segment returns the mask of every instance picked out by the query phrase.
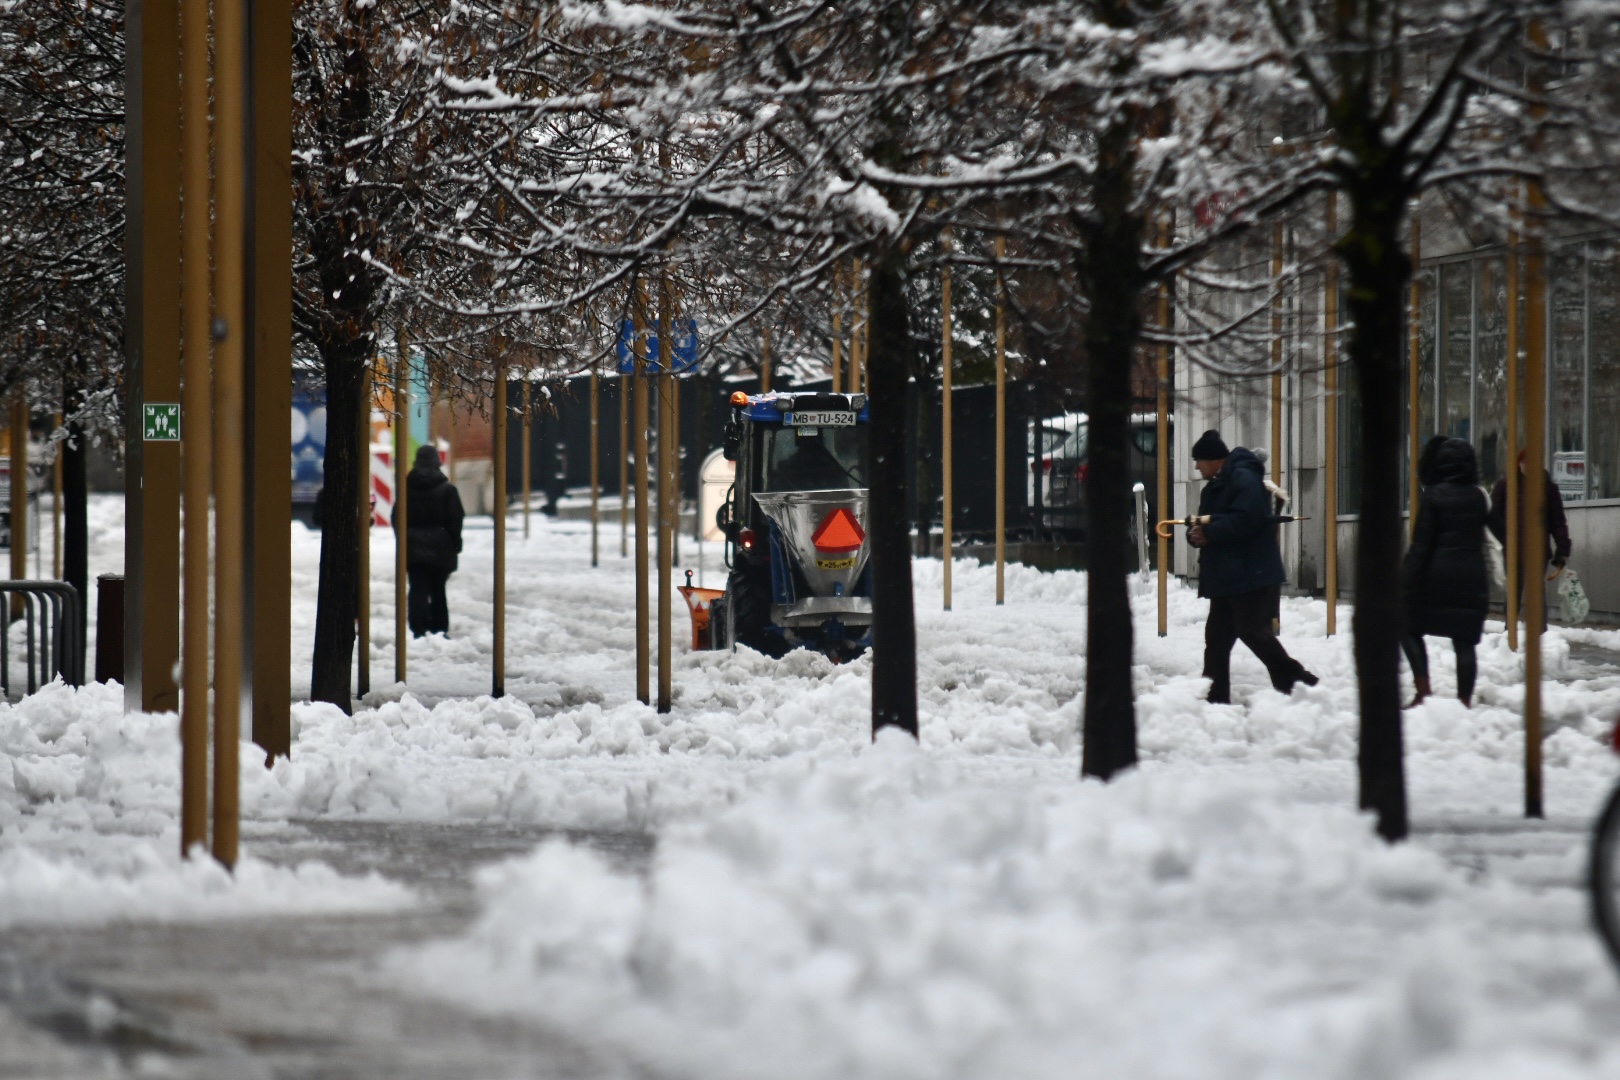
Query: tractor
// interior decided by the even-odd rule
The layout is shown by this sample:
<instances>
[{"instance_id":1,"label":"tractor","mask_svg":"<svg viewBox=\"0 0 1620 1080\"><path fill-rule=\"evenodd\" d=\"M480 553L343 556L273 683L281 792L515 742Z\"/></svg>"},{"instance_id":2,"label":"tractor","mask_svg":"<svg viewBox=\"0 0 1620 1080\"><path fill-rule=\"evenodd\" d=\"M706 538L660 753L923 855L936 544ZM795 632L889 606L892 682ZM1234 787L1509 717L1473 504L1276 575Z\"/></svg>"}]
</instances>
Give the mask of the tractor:
<instances>
[{"instance_id":1,"label":"tractor","mask_svg":"<svg viewBox=\"0 0 1620 1080\"><path fill-rule=\"evenodd\" d=\"M709 648L730 650L740 643L776 658L798 647L815 649L840 662L860 655L871 643L872 608L867 521L867 437L870 414L866 395L817 392L749 394L732 393L723 454L736 463L735 481L715 520L725 536L728 574L725 590L709 603Z\"/></svg>"}]
</instances>

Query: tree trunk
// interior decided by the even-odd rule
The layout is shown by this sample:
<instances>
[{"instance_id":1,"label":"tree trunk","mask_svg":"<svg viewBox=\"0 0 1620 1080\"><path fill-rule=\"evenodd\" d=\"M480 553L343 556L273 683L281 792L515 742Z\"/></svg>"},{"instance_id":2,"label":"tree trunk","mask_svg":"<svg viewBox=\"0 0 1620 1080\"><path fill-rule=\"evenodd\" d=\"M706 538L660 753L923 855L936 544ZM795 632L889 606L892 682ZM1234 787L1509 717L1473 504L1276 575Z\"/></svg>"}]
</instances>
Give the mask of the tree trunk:
<instances>
[{"instance_id":1,"label":"tree trunk","mask_svg":"<svg viewBox=\"0 0 1620 1080\"><path fill-rule=\"evenodd\" d=\"M915 632L907 487L905 411L912 364L902 253L892 247L874 259L871 269L868 373L871 420L869 424L869 494L868 533L871 550L873 621L872 720L874 737L883 726L897 726L915 736L918 732L916 684Z\"/></svg>"},{"instance_id":2,"label":"tree trunk","mask_svg":"<svg viewBox=\"0 0 1620 1080\"><path fill-rule=\"evenodd\" d=\"M1133 124L1122 120L1105 133L1099 145L1099 167L1094 182L1096 215L1082 225L1085 243L1079 263L1080 281L1089 305L1084 325L1088 388L1089 444L1086 480L1088 593L1086 674L1083 719L1082 775L1108 779L1137 762L1132 674L1133 626L1127 579L1131 564L1128 450L1131 372L1140 330L1139 302L1144 280L1141 258L1142 221L1132 206Z\"/></svg>"},{"instance_id":3,"label":"tree trunk","mask_svg":"<svg viewBox=\"0 0 1620 1080\"><path fill-rule=\"evenodd\" d=\"M348 714L352 708L351 681L356 633L359 529L358 514L358 464L363 356L344 351L324 358L327 393L327 433L322 500L324 510L310 699L333 703Z\"/></svg>"},{"instance_id":4,"label":"tree trunk","mask_svg":"<svg viewBox=\"0 0 1620 1080\"><path fill-rule=\"evenodd\" d=\"M1354 215L1351 229L1337 246L1349 269L1348 307L1354 323L1347 344L1362 400L1361 466L1363 478L1355 567L1354 651L1360 699L1359 806L1377 812L1379 834L1392 841L1404 838L1408 829L1404 774L1402 718L1399 691L1399 635L1404 617L1399 589L1369 587L1370 583L1398 581L1401 552L1401 418L1404 340L1403 300L1413 269L1399 237L1405 196L1375 191L1349 192Z\"/></svg>"}]
</instances>

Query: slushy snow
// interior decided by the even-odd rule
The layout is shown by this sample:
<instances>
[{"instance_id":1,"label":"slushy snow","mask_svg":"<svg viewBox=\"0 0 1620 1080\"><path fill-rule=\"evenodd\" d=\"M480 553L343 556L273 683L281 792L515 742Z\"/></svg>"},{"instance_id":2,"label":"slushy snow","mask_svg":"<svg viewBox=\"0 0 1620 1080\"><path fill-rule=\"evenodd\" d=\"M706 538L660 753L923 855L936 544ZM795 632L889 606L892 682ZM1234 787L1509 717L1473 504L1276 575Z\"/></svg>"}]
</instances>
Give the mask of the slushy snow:
<instances>
[{"instance_id":1,"label":"slushy snow","mask_svg":"<svg viewBox=\"0 0 1620 1080\"><path fill-rule=\"evenodd\" d=\"M922 739L869 735L869 661L689 652L685 608L676 596L675 710L664 716L634 701L633 573L604 522L601 568L589 568L587 523L536 518L527 542L510 519L507 698L488 698L493 534L474 520L450 591L452 638L412 642L408 688L393 684L392 538L373 535L373 693L352 717L328 706L296 705L294 758L270 768L244 743L245 864L234 880L177 857L175 718L122 715L116 688L53 689L0 711L0 921L222 917L250 910L373 908L410 901L395 883L254 864L252 830L310 817L436 822L491 821L656 833L657 849L643 874L559 839L479 874L482 913L463 936L396 953L387 972L422 993L558 1024L672 1077L892 1077L1483 1078L1620 1076L1620 986L1587 926L1579 884L1587 826L1617 772L1603 739L1620 706L1620 677L1571 660L1570 644L1620 650L1620 632L1554 630L1547 640L1547 824L1521 822L1522 664L1493 623L1482 646L1475 709L1442 695L1405 715L1414 841L1391 849L1355 809L1356 699L1349 634L1327 639L1321 601L1284 600L1283 641L1323 682L1283 698L1244 648L1234 653L1234 706L1202 701L1202 600L1174 585L1168 638L1153 634L1154 597L1138 595L1135 679L1143 765L1110 785L1079 781L1077 728L1084 673L1086 576L1009 567L1006 606L993 605L993 570L958 563L954 612L939 611L940 562L916 562ZM319 537L295 525L294 688L307 690ZM120 566L118 505L93 507L95 571ZM1455 693L1451 651L1430 642L1437 692ZM703 572L712 586L723 572L710 544Z\"/></svg>"}]
</instances>

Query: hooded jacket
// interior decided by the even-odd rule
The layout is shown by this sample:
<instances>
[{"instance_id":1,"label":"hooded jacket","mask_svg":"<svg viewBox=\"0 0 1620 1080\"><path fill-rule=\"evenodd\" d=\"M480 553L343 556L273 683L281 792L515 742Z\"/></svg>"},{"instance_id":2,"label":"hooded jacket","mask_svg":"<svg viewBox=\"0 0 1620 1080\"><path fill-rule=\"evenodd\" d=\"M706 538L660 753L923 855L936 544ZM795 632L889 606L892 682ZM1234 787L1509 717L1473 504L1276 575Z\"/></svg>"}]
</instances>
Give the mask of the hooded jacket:
<instances>
[{"instance_id":1,"label":"hooded jacket","mask_svg":"<svg viewBox=\"0 0 1620 1080\"><path fill-rule=\"evenodd\" d=\"M1205 541L1200 557L1199 595L1208 599L1238 595L1281 584L1286 578L1276 536L1271 500L1263 482L1263 468L1258 458L1246 448L1238 447L1231 451L1222 470L1206 484L1200 497L1198 514L1212 518L1202 529Z\"/></svg>"},{"instance_id":2,"label":"hooded jacket","mask_svg":"<svg viewBox=\"0 0 1620 1080\"><path fill-rule=\"evenodd\" d=\"M407 474L407 567L414 570L429 569L450 573L458 568L458 555L462 548L462 527L464 511L457 489L437 466L419 464ZM398 514L396 505L393 522L398 527Z\"/></svg>"},{"instance_id":3,"label":"hooded jacket","mask_svg":"<svg viewBox=\"0 0 1620 1080\"><path fill-rule=\"evenodd\" d=\"M1433 459L1430 483L1421 494L1416 523L1403 566L1403 588L1408 633L1449 637L1475 645L1479 642L1489 601L1488 578L1483 548L1488 509L1486 497L1479 487L1478 461L1472 446L1462 439L1447 439Z\"/></svg>"}]
</instances>

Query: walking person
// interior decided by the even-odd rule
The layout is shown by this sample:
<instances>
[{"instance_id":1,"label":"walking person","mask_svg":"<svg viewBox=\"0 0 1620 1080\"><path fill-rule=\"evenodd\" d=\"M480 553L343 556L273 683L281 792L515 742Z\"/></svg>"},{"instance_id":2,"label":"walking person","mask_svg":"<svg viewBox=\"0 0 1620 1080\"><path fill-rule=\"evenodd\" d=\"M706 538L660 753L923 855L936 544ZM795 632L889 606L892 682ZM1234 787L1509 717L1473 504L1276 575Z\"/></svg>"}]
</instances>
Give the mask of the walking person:
<instances>
[{"instance_id":1,"label":"walking person","mask_svg":"<svg viewBox=\"0 0 1620 1080\"><path fill-rule=\"evenodd\" d=\"M1527 510L1522 479L1519 488L1518 516L1520 523L1521 552L1538 546L1543 550L1542 565L1550 563L1555 573L1564 569L1571 554L1572 547L1565 510L1560 491L1549 474L1544 471L1544 519L1539 530L1531 528L1525 520ZM1487 524L1492 534L1505 546L1506 542L1507 489L1506 476L1502 476L1493 487ZM1525 471L1525 451L1521 450L1516 459L1521 479ZM1518 580L1519 595L1522 601L1525 575L1520 574Z\"/></svg>"},{"instance_id":2,"label":"walking person","mask_svg":"<svg viewBox=\"0 0 1620 1080\"><path fill-rule=\"evenodd\" d=\"M1211 703L1230 703L1230 653L1240 639L1266 667L1274 688L1287 695L1297 682L1315 686L1319 679L1290 656L1278 640L1271 624L1285 577L1269 495L1263 481L1263 467L1253 452L1241 447L1229 451L1217 430L1206 431L1193 446L1194 464L1205 483L1197 514L1210 520L1189 530L1189 542L1200 550L1199 595L1210 600L1203 674L1212 681L1208 697Z\"/></svg>"},{"instance_id":3,"label":"walking person","mask_svg":"<svg viewBox=\"0 0 1620 1080\"><path fill-rule=\"evenodd\" d=\"M1405 612L1402 643L1417 689L1409 708L1419 704L1432 693L1424 636L1450 637L1457 657L1458 698L1470 708L1477 675L1476 647L1480 640L1490 597L1484 547L1488 505L1479 483L1479 465L1474 449L1466 440L1436 436L1427 444L1419 465L1420 481L1425 483L1403 568L1403 593Z\"/></svg>"},{"instance_id":4,"label":"walking person","mask_svg":"<svg viewBox=\"0 0 1620 1080\"><path fill-rule=\"evenodd\" d=\"M448 634L449 624L446 589L448 576L456 570L462 545L463 508L458 491L441 470L437 448L431 446L419 447L406 484L408 529L407 537L408 624L414 638L433 633ZM398 528L397 505L392 523Z\"/></svg>"}]
</instances>

